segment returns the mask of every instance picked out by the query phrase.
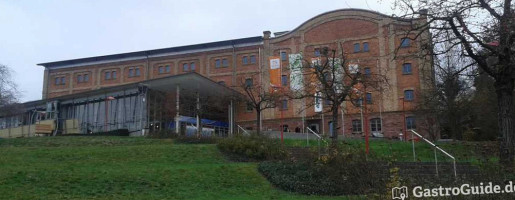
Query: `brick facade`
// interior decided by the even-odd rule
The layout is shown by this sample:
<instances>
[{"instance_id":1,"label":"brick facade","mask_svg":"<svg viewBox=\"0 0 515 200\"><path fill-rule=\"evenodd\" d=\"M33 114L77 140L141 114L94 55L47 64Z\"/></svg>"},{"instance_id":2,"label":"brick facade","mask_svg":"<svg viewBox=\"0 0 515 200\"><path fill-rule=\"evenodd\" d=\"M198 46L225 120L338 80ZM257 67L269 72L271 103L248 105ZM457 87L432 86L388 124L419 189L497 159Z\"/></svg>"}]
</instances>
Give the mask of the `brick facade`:
<instances>
[{"instance_id":1,"label":"brick facade","mask_svg":"<svg viewBox=\"0 0 515 200\"><path fill-rule=\"evenodd\" d=\"M415 114L416 96L413 101L405 102L404 109L399 98L404 96L404 90L413 90L416 95L423 88L431 87L426 78L432 74L431 64L424 62L416 56L420 53L422 40L411 41L408 47L399 48L401 41L407 35L403 32L410 22L370 11L355 9L343 9L322 14L305 22L290 32L271 38L269 32L265 32L261 42L242 45L230 45L223 47L200 49L194 52L180 51L142 56L131 59L106 60L102 62L75 62L71 65L52 67L53 63L40 64L46 67L43 98L49 98L111 86L124 84L190 72L194 71L226 86L237 89L245 79L252 78L254 84L259 84L265 88L269 87L268 58L272 56L280 56L280 52L293 53L302 53L306 58L313 57L315 50L324 48L337 49L343 48L349 59L359 63L360 68L366 67L374 71L379 71L387 76L389 84L388 88L382 92L372 92L373 103L368 106L369 112L368 119L383 116L382 131L387 137L396 137L402 128L404 111ZM278 108L264 110L263 115L263 130L280 130L280 115L293 133L296 127L301 127L303 115L308 123L317 123L321 125L320 115L311 108L306 109L305 114L299 114L299 108L309 100L288 100L288 109L282 110ZM246 104L236 106L236 123L248 127L255 128L255 112L246 110ZM360 111L349 102L345 106L345 134L353 132L347 130ZM359 44L362 49L364 43L368 43L368 51L353 52L354 45ZM327 113L324 120L324 130L328 133L330 117ZM411 73L403 73L402 68L405 63L411 64ZM89 80L78 83L78 75L88 74ZM64 84L56 84L55 78L64 77ZM130 70L139 69L139 75L130 75ZM289 76L289 70L282 70L283 75ZM280 65L288 66L288 60L284 60ZM112 76L116 72L116 79ZM111 77L107 77L109 72Z\"/></svg>"}]
</instances>

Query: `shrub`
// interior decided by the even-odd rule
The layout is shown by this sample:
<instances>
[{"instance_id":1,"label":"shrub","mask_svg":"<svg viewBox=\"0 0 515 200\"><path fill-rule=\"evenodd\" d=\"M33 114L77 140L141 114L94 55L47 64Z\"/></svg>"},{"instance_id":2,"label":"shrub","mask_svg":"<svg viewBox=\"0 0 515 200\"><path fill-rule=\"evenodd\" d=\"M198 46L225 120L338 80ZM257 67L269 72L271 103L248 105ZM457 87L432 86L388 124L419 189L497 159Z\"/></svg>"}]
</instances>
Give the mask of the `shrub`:
<instances>
[{"instance_id":1,"label":"shrub","mask_svg":"<svg viewBox=\"0 0 515 200\"><path fill-rule=\"evenodd\" d=\"M219 139L219 138L214 136L208 137L203 137L185 136L177 136L173 139L175 143L186 144L216 144Z\"/></svg>"},{"instance_id":2,"label":"shrub","mask_svg":"<svg viewBox=\"0 0 515 200\"><path fill-rule=\"evenodd\" d=\"M286 157L287 153L284 147L279 141L275 140L263 135L253 134L249 136L242 136L240 135L228 138L223 139L219 141L217 146L221 152L227 155L231 159L239 161L255 161L271 159L281 159Z\"/></svg>"},{"instance_id":3,"label":"shrub","mask_svg":"<svg viewBox=\"0 0 515 200\"><path fill-rule=\"evenodd\" d=\"M284 190L299 193L313 195L358 195L375 193L376 194L383 194L385 186L389 179L388 169L384 163L379 163L367 162L364 152L358 151L352 151L342 148L333 148L329 155L325 155L314 161L294 162L296 161L268 161L259 164L258 170L274 185Z\"/></svg>"}]
</instances>

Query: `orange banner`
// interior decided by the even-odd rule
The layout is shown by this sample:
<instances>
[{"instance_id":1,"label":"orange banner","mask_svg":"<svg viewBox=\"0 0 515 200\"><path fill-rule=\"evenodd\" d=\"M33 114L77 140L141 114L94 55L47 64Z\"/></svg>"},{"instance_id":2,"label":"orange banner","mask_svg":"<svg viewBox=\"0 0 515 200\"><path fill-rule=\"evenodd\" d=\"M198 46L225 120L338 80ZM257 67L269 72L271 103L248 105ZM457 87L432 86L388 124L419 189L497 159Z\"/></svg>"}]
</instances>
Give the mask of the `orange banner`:
<instances>
[{"instance_id":1,"label":"orange banner","mask_svg":"<svg viewBox=\"0 0 515 200\"><path fill-rule=\"evenodd\" d=\"M272 56L270 57L269 58L269 62L270 66L269 70L270 78L270 82L271 90L273 91L274 88L279 88L281 85L281 74L280 57L276 56Z\"/></svg>"}]
</instances>

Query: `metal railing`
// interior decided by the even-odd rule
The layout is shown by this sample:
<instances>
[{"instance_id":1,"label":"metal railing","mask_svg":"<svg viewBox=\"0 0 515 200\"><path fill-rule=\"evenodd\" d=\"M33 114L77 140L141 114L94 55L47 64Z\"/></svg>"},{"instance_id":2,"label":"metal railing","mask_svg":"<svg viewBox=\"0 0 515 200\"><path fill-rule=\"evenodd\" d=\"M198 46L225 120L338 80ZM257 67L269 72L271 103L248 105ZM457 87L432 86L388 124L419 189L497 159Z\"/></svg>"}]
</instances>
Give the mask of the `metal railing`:
<instances>
[{"instance_id":1,"label":"metal railing","mask_svg":"<svg viewBox=\"0 0 515 200\"><path fill-rule=\"evenodd\" d=\"M244 134L249 135L251 134L249 133L248 132L248 131L244 129L244 128L239 125L237 125L238 129L238 135L240 132L240 128L242 130Z\"/></svg>"},{"instance_id":2,"label":"metal railing","mask_svg":"<svg viewBox=\"0 0 515 200\"><path fill-rule=\"evenodd\" d=\"M326 141L318 134L312 130L308 127L305 128L309 131L307 133L306 131L307 137L307 144L309 147L309 133L311 133L317 137L318 144L319 158L321 154L321 141L325 142L327 146L327 143L328 145L327 141Z\"/></svg>"},{"instance_id":3,"label":"metal railing","mask_svg":"<svg viewBox=\"0 0 515 200\"><path fill-rule=\"evenodd\" d=\"M454 173L455 179L457 176L456 165L456 161L455 157L451 155L447 152L442 149L435 144L430 141L419 134L413 130L411 130L412 136L412 145L414 160L416 160L416 155L415 150L414 139L413 134L421 138L427 143L434 147L435 162L436 172L437 177L438 175L438 167L437 154L437 150L441 151L443 154L449 157L453 160Z\"/></svg>"}]
</instances>

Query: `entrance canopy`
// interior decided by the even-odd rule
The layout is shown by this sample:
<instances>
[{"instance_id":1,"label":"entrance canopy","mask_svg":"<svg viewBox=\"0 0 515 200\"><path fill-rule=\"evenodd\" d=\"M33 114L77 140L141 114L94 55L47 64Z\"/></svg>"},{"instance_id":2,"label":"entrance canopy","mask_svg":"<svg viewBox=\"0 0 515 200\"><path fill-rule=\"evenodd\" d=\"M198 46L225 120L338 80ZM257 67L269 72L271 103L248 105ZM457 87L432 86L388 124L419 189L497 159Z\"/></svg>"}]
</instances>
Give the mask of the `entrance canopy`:
<instances>
[{"instance_id":1,"label":"entrance canopy","mask_svg":"<svg viewBox=\"0 0 515 200\"><path fill-rule=\"evenodd\" d=\"M99 89L47 99L29 102L21 104L16 112L4 116L0 115L0 129L14 128L37 123L43 120L54 120L53 134L84 134L124 129L134 132L141 131L140 134L145 134L145 130L154 130L165 127L170 123L175 121L177 125L181 125L179 118L187 116L191 117L196 116L200 123L210 124L205 119L227 122L231 125L233 108L227 106L232 105L232 99L238 98L241 94L235 90L217 83L210 79L196 73L188 73L177 75ZM30 131L26 133L21 132L22 136L31 136Z\"/></svg>"}]
</instances>

